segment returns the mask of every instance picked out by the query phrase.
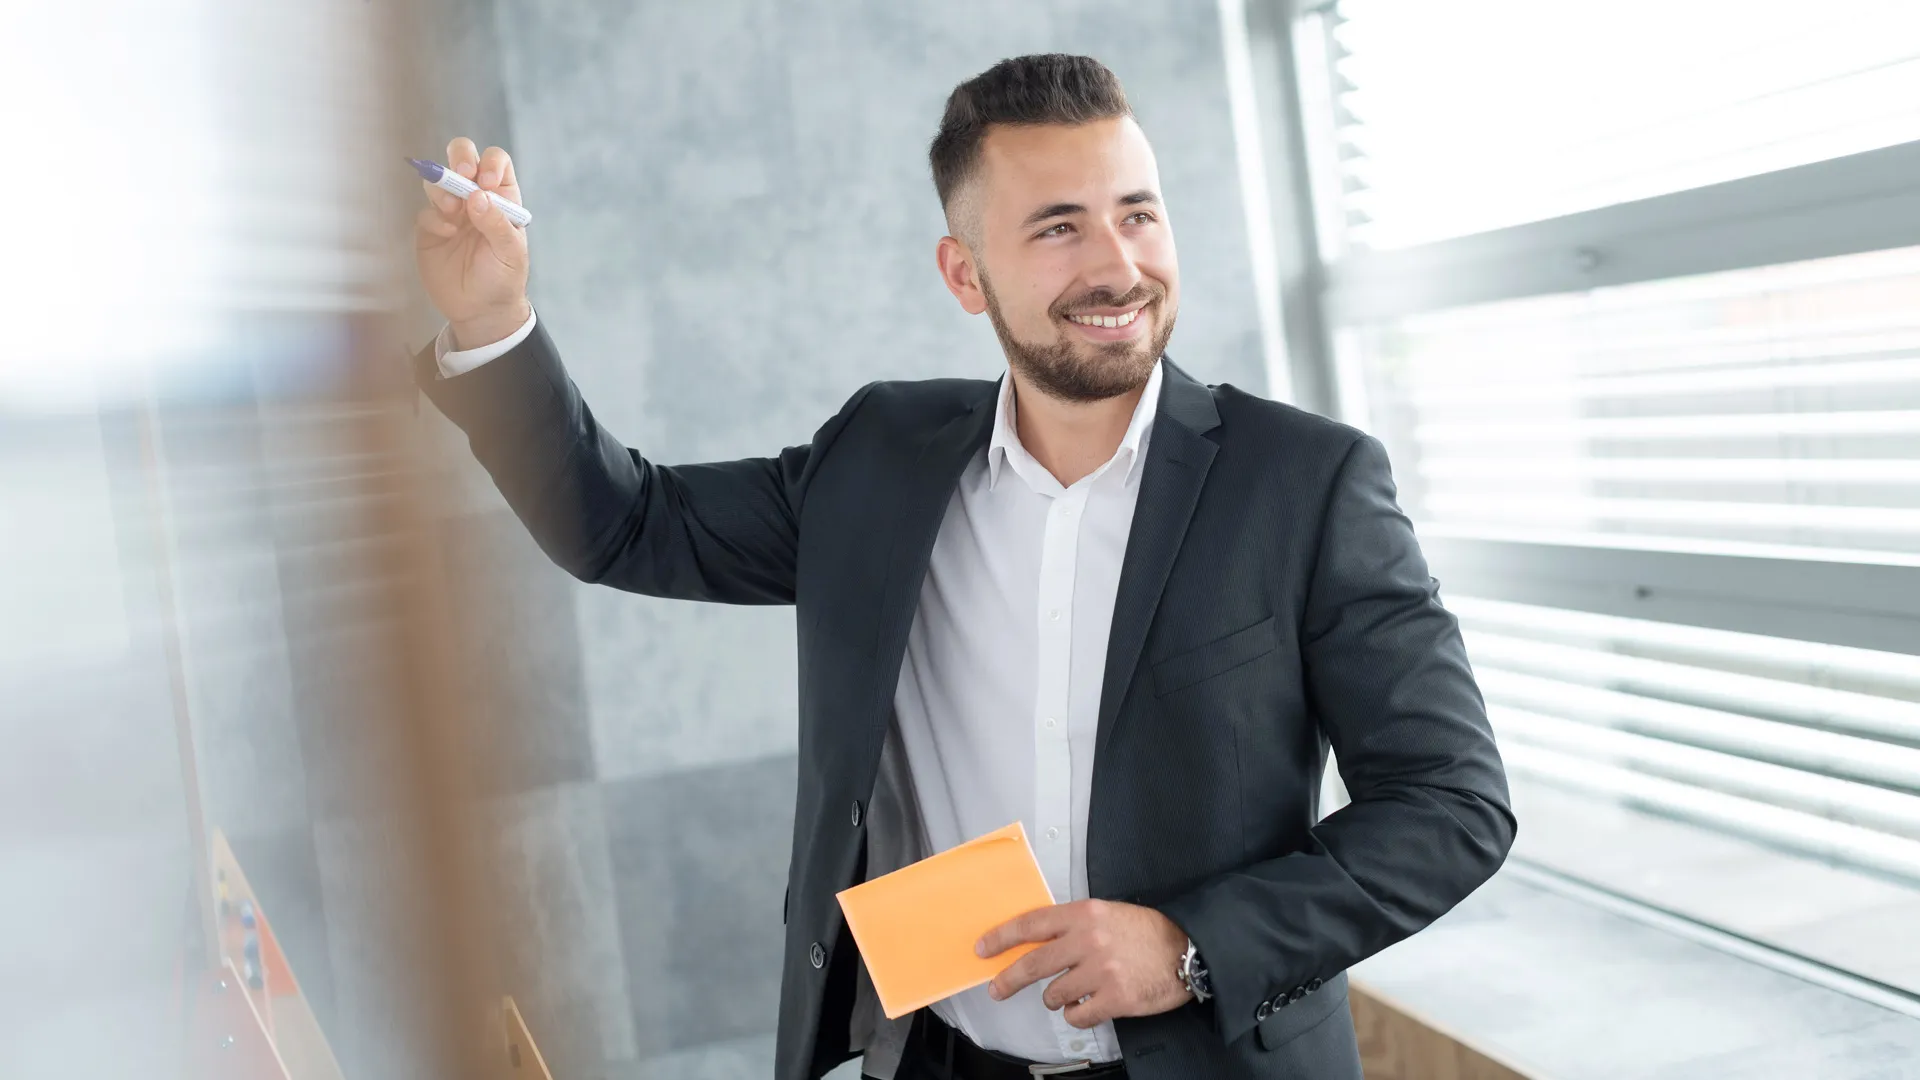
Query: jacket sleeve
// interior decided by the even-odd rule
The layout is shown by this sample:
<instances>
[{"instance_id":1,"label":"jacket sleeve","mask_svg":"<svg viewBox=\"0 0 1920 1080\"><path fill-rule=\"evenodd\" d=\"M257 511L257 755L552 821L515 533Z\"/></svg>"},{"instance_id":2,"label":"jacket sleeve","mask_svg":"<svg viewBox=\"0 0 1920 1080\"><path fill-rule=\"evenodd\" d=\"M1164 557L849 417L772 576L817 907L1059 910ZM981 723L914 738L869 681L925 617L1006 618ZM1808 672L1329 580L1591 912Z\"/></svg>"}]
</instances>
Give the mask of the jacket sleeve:
<instances>
[{"instance_id":1,"label":"jacket sleeve","mask_svg":"<svg viewBox=\"0 0 1920 1080\"><path fill-rule=\"evenodd\" d=\"M475 370L441 379L430 347L414 359L415 380L429 399L466 434L472 451L536 541L555 563L583 581L661 597L743 604L794 603L800 511L808 486L826 453L868 391L863 389L805 445L789 448L776 457L682 466L658 466L622 444L599 424L565 371L542 322L521 344Z\"/></svg>"},{"instance_id":2,"label":"jacket sleeve","mask_svg":"<svg viewBox=\"0 0 1920 1080\"><path fill-rule=\"evenodd\" d=\"M1397 506L1385 450L1377 440L1363 436L1349 448L1327 500L1299 639L1310 705L1335 753L1352 802L1313 827L1307 849L1223 875L1161 906L1199 947L1210 970L1219 1032L1229 1043L1253 1029L1264 1005L1328 978L1434 921L1490 877L1502 863L1516 834L1503 767L1454 617L1442 607L1409 522Z\"/></svg>"}]
</instances>

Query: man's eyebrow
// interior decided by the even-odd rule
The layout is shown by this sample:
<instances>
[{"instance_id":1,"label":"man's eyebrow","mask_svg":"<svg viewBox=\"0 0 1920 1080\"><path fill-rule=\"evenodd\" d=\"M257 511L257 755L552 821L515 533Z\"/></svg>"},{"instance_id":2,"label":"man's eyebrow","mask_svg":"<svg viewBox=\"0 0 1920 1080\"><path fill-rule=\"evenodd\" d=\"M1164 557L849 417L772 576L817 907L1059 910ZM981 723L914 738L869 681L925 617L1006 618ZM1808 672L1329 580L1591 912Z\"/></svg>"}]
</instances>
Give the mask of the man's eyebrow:
<instances>
[{"instance_id":1,"label":"man's eyebrow","mask_svg":"<svg viewBox=\"0 0 1920 1080\"><path fill-rule=\"evenodd\" d=\"M1051 218L1070 216L1086 212L1086 206L1075 203L1058 203L1044 206L1028 215L1021 224L1022 229L1031 227ZM1141 189L1122 196L1116 201L1123 206L1146 205L1161 206L1161 200L1157 193L1149 189Z\"/></svg>"},{"instance_id":2,"label":"man's eyebrow","mask_svg":"<svg viewBox=\"0 0 1920 1080\"><path fill-rule=\"evenodd\" d=\"M1020 225L1024 229L1051 218L1074 215L1086 212L1086 206L1074 203L1057 203L1042 207L1027 216Z\"/></svg>"}]
</instances>

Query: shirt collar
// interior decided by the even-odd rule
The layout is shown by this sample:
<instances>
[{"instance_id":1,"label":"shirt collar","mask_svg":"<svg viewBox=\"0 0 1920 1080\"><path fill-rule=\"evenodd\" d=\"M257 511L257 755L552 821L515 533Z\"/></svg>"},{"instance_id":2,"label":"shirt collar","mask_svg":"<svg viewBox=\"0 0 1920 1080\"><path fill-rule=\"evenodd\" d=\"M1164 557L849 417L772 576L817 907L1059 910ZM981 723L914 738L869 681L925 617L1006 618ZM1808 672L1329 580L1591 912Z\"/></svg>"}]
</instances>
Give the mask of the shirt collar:
<instances>
[{"instance_id":1,"label":"shirt collar","mask_svg":"<svg viewBox=\"0 0 1920 1080\"><path fill-rule=\"evenodd\" d=\"M1019 440L1016 423L1016 406L1013 378L1010 370L1001 382L988 451L988 490L995 488L1010 456L1017 455L1023 462L1034 461ZM1131 480L1146 447L1157 411L1163 377L1164 363L1156 360L1147 383L1136 406L1128 427L1114 456L1102 469L1106 469L1117 460L1122 461L1123 480Z\"/></svg>"}]
</instances>

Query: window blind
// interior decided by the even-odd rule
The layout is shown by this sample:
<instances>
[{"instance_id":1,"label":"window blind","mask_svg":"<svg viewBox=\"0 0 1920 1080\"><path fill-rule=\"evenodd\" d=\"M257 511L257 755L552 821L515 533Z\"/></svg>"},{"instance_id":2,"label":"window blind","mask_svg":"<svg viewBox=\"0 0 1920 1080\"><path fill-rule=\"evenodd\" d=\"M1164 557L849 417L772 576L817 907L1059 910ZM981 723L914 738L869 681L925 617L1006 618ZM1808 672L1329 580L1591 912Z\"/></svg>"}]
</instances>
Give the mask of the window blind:
<instances>
[{"instance_id":1,"label":"window blind","mask_svg":"<svg viewBox=\"0 0 1920 1080\"><path fill-rule=\"evenodd\" d=\"M1920 139L1920 6L1905 0L1831 0L1817 7L1785 0L1622 0L1606 4L1540 3L1535 0L1339 0L1311 16L1295 38L1307 119L1323 126L1319 195L1323 237L1336 245L1392 248L1543 219Z\"/></svg>"},{"instance_id":2,"label":"window blind","mask_svg":"<svg viewBox=\"0 0 1920 1080\"><path fill-rule=\"evenodd\" d=\"M1428 530L1442 535L1684 545L1706 551L1806 550L1820 558L1874 561L1920 556L1920 249L1902 249L1439 311L1346 331L1341 339L1365 377L1370 420L1395 452L1405 507Z\"/></svg>"},{"instance_id":3,"label":"window blind","mask_svg":"<svg viewBox=\"0 0 1920 1080\"><path fill-rule=\"evenodd\" d=\"M1819 858L1920 880L1920 658L1903 655L1466 597L1447 601L1459 617L1505 758L1517 780L1596 795L1747 836Z\"/></svg>"}]
</instances>

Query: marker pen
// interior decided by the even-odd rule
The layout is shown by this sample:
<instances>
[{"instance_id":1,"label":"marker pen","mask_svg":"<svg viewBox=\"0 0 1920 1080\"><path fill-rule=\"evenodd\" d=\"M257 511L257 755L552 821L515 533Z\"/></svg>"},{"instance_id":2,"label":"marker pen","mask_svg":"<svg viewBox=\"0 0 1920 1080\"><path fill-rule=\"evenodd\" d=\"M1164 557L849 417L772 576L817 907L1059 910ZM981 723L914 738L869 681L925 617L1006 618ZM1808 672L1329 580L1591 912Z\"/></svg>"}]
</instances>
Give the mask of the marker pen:
<instances>
[{"instance_id":1,"label":"marker pen","mask_svg":"<svg viewBox=\"0 0 1920 1080\"><path fill-rule=\"evenodd\" d=\"M464 200L475 191L481 190L475 183L454 171L434 162L408 158L409 162L424 180ZM505 215L510 222L523 228L530 224L532 214L523 207L489 190L486 195L496 208Z\"/></svg>"}]
</instances>

